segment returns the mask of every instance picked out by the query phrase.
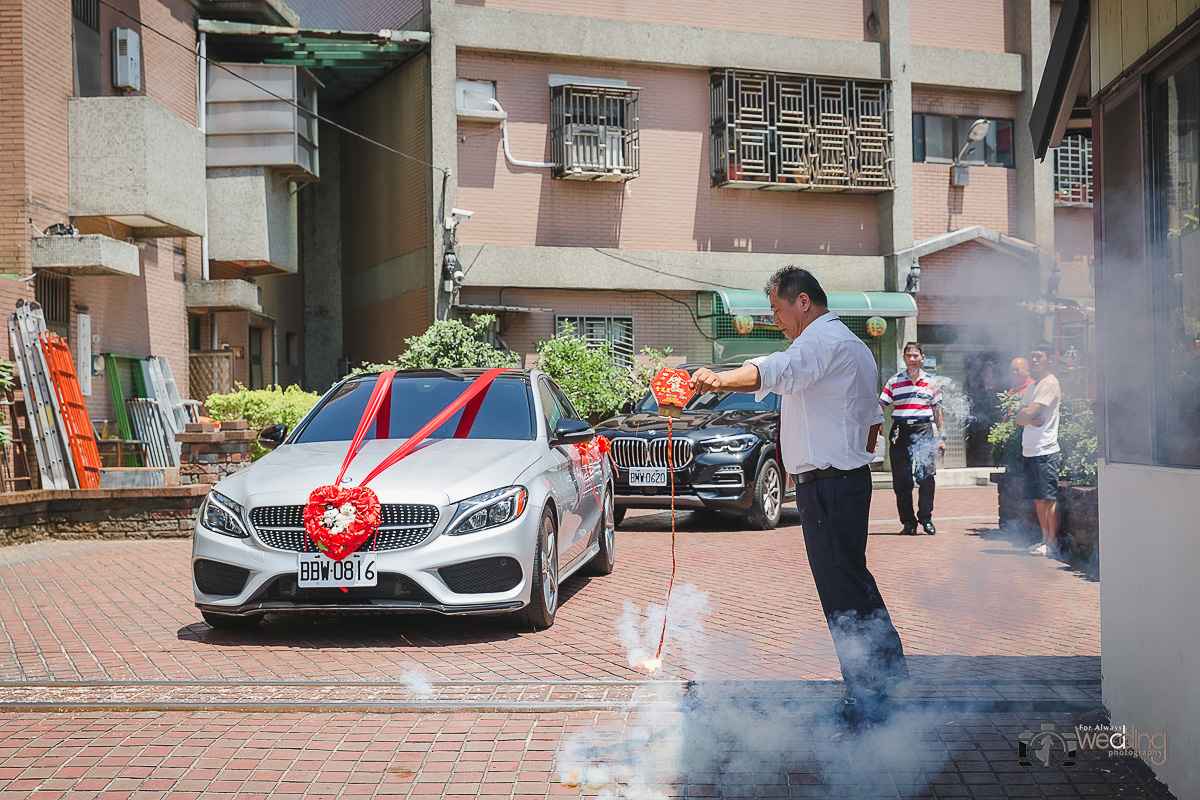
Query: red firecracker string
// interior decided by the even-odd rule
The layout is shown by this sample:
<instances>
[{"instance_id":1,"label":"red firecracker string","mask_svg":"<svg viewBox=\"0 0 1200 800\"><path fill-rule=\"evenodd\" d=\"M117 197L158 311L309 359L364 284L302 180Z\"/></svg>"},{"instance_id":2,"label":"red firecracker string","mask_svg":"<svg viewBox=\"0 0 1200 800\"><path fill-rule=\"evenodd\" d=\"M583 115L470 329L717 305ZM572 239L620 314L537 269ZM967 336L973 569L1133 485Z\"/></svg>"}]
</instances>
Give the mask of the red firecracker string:
<instances>
[{"instance_id":1,"label":"red firecracker string","mask_svg":"<svg viewBox=\"0 0 1200 800\"><path fill-rule=\"evenodd\" d=\"M657 652L655 658L660 661L665 639L667 624L667 617L676 571L676 563L675 546L676 542L675 515L675 505L672 428L673 419L667 416L668 430L668 446L667 451L670 479L671 552L672 562L672 569L664 611L663 627Z\"/></svg>"}]
</instances>

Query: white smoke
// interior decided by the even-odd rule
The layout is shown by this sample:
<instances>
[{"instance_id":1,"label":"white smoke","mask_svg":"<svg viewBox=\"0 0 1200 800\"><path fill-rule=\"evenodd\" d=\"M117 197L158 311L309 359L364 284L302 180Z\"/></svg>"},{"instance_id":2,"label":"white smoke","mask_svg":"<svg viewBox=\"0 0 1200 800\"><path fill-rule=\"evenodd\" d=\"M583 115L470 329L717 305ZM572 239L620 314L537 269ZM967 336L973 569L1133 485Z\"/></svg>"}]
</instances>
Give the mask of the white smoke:
<instances>
[{"instance_id":1,"label":"white smoke","mask_svg":"<svg viewBox=\"0 0 1200 800\"><path fill-rule=\"evenodd\" d=\"M617 620L617 640L626 651L628 662L631 667L642 669L644 664L655 657L662 641L662 662L677 671L682 656L682 666L688 667L695 676L697 666L695 656L704 650L702 643L704 632L703 618L711 611L707 592L700 591L692 583L672 589L668 604L650 603L644 611L629 600L624 602L622 615ZM663 638L664 614L666 618L666 634Z\"/></svg>"},{"instance_id":2,"label":"white smoke","mask_svg":"<svg viewBox=\"0 0 1200 800\"><path fill-rule=\"evenodd\" d=\"M424 700L431 699L434 695L434 689L428 678L423 668L416 668L405 672L401 677L401 682L415 699Z\"/></svg>"}]
</instances>

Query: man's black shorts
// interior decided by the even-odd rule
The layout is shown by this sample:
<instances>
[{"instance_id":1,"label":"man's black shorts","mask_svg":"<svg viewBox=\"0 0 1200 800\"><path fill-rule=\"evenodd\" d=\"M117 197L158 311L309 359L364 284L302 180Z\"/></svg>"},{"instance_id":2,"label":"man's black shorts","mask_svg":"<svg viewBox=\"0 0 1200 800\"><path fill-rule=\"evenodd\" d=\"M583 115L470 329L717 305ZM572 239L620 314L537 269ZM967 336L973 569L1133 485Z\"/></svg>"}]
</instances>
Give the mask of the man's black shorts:
<instances>
[{"instance_id":1,"label":"man's black shorts","mask_svg":"<svg viewBox=\"0 0 1200 800\"><path fill-rule=\"evenodd\" d=\"M1061 459L1061 451L1052 454L1030 457L1023 457L1024 495L1026 499L1039 499L1058 500L1058 476Z\"/></svg>"}]
</instances>

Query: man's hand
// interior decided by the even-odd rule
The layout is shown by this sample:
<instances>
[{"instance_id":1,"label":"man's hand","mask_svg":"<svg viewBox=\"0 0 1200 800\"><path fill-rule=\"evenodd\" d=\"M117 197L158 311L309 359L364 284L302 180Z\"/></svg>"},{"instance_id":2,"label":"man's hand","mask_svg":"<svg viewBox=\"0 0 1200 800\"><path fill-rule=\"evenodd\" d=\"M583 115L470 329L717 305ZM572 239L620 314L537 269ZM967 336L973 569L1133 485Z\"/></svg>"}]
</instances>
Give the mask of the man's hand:
<instances>
[{"instance_id":1,"label":"man's hand","mask_svg":"<svg viewBox=\"0 0 1200 800\"><path fill-rule=\"evenodd\" d=\"M701 367L694 371L691 375L690 385L698 392L717 392L722 391L724 385L720 375L710 369Z\"/></svg>"},{"instance_id":2,"label":"man's hand","mask_svg":"<svg viewBox=\"0 0 1200 800\"><path fill-rule=\"evenodd\" d=\"M938 444L938 448L939 454L944 455L946 451L947 447L945 440L939 440Z\"/></svg>"}]
</instances>

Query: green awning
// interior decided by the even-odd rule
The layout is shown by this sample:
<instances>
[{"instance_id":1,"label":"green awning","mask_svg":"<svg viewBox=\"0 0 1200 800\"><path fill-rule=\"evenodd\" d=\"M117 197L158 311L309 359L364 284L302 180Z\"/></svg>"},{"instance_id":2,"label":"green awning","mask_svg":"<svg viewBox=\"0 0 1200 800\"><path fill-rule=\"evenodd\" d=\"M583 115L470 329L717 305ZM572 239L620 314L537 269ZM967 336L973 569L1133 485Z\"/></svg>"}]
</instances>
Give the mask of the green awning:
<instances>
[{"instance_id":1,"label":"green awning","mask_svg":"<svg viewBox=\"0 0 1200 800\"><path fill-rule=\"evenodd\" d=\"M844 317L854 316L863 317L877 316L894 318L901 317L915 317L918 313L915 299L909 294L901 292L828 292L829 309ZM719 299L725 313L736 315L768 315L772 314L767 298L761 290L722 289L712 293Z\"/></svg>"}]
</instances>

